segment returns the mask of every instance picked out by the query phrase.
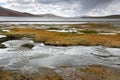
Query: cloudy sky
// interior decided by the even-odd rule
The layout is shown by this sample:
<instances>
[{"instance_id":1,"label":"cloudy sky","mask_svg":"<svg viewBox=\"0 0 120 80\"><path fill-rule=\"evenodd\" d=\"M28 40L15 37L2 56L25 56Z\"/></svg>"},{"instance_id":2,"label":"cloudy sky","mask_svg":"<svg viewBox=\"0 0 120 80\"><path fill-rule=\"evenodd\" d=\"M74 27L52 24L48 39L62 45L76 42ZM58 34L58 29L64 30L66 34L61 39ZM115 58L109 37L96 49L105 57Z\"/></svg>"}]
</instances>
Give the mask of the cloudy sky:
<instances>
[{"instance_id":1,"label":"cloudy sky","mask_svg":"<svg viewBox=\"0 0 120 80\"><path fill-rule=\"evenodd\" d=\"M120 14L120 0L0 0L0 6L4 6L3 7L19 11L23 12L27 12L35 14L53 14L66 17L83 16L85 15L90 16L102 16L107 15Z\"/></svg>"}]
</instances>

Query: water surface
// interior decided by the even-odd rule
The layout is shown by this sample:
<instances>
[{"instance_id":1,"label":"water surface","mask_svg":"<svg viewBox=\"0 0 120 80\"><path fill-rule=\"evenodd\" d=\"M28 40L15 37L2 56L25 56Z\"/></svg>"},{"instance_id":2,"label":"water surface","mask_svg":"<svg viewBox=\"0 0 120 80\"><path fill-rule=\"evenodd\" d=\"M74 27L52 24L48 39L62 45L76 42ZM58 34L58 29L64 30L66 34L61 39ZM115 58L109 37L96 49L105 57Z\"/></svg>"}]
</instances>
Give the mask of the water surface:
<instances>
[{"instance_id":1,"label":"water surface","mask_svg":"<svg viewBox=\"0 0 120 80\"><path fill-rule=\"evenodd\" d=\"M120 20L120 19L114 19L100 18L52 18L38 17L0 17L0 24L78 24L86 22L105 22L119 24Z\"/></svg>"},{"instance_id":2,"label":"water surface","mask_svg":"<svg viewBox=\"0 0 120 80\"><path fill-rule=\"evenodd\" d=\"M20 40L12 40L4 42L3 44L4 44L9 48L4 49L0 49L0 67L5 67L3 68L10 69L25 70L37 70L38 67L42 67L57 68L61 66L68 66L77 67L90 65L92 64L105 65L107 66L120 68L120 49L118 48L109 48L101 46L92 46L88 47L84 46L75 46L63 47L47 46L41 43L36 43L31 40L27 39L22 39ZM35 46L31 49L23 47L20 46L27 43L28 44L32 44Z\"/></svg>"}]
</instances>

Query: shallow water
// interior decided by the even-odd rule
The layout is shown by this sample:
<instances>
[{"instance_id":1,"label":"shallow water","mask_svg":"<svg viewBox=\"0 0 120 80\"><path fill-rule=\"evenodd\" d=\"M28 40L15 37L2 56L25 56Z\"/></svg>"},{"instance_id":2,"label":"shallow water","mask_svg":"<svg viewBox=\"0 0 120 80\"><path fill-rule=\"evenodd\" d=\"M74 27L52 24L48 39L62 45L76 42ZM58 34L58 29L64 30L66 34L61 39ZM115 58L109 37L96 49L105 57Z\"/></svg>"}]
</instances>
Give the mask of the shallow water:
<instances>
[{"instance_id":1,"label":"shallow water","mask_svg":"<svg viewBox=\"0 0 120 80\"><path fill-rule=\"evenodd\" d=\"M120 23L120 19L115 19L101 18L53 18L47 17L49 18L45 17L3 17L5 16L2 17L1 15L0 20L0 24L82 24L88 22L101 22L105 23L105 22L117 25L120 25L119 21Z\"/></svg>"},{"instance_id":2,"label":"shallow water","mask_svg":"<svg viewBox=\"0 0 120 80\"><path fill-rule=\"evenodd\" d=\"M83 46L75 46L63 47L47 46L41 43L36 43L31 40L27 39L22 39L20 40L12 40L4 42L3 44L4 44L9 48L4 49L0 49L0 67L5 67L7 69L11 69L24 70L33 71L37 70L38 67L42 67L57 68L61 66L70 66L77 67L84 66L92 64L100 64L109 66L116 67L120 68L120 49L118 48L109 48L101 46L93 46L89 47ZM35 46L31 49L23 47L20 46L27 43L32 44Z\"/></svg>"}]
</instances>

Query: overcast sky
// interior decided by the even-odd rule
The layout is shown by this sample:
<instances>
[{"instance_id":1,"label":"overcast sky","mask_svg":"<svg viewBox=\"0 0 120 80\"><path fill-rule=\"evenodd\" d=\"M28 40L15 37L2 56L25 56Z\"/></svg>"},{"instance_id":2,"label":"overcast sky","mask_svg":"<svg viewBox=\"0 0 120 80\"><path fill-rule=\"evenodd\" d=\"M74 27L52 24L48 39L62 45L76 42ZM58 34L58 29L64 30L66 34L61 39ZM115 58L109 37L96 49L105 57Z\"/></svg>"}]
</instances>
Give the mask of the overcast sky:
<instances>
[{"instance_id":1,"label":"overcast sky","mask_svg":"<svg viewBox=\"0 0 120 80\"><path fill-rule=\"evenodd\" d=\"M35 14L53 14L66 17L82 16L86 15L91 16L102 16L107 15L120 14L120 0L0 0L0 5L6 8L7 8L19 11L32 13Z\"/></svg>"}]
</instances>

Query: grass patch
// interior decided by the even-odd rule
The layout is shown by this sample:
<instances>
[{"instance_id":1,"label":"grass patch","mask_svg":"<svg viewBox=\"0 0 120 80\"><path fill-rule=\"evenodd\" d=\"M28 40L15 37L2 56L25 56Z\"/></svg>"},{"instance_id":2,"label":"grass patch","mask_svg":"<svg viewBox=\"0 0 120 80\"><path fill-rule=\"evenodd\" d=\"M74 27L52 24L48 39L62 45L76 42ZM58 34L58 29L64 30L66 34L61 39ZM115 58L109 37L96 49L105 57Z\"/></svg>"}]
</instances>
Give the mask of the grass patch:
<instances>
[{"instance_id":1,"label":"grass patch","mask_svg":"<svg viewBox=\"0 0 120 80\"><path fill-rule=\"evenodd\" d=\"M92 46L101 45L109 47L119 47L120 49L120 35L105 35L89 34L76 34L68 33L56 32L48 31L40 29L26 28L12 28L10 29L11 31L12 32L8 32L7 35L9 34L10 35L24 35L22 36L28 35L34 38L32 39L37 42L43 42L45 44L49 45L64 46L76 46L80 45L87 46Z\"/></svg>"},{"instance_id":2,"label":"grass patch","mask_svg":"<svg viewBox=\"0 0 120 80\"><path fill-rule=\"evenodd\" d=\"M111 24L107 24L107 23L85 23L85 24L72 24L72 25L69 25L69 28L83 29L82 30L85 30L84 32L86 33L92 33L93 31L104 32L106 33L109 32L110 33L110 32L117 32L117 31L120 31L120 28L119 27L115 27L114 25ZM88 30L87 32L86 30ZM89 31L90 30L90 31ZM92 32L91 32L92 31Z\"/></svg>"},{"instance_id":3,"label":"grass patch","mask_svg":"<svg viewBox=\"0 0 120 80\"><path fill-rule=\"evenodd\" d=\"M59 28L49 27L51 28L47 28L47 30L62 30Z\"/></svg>"},{"instance_id":4,"label":"grass patch","mask_svg":"<svg viewBox=\"0 0 120 80\"><path fill-rule=\"evenodd\" d=\"M80 32L88 34L96 34L100 32L93 30L84 30L80 31Z\"/></svg>"},{"instance_id":5,"label":"grass patch","mask_svg":"<svg viewBox=\"0 0 120 80\"><path fill-rule=\"evenodd\" d=\"M31 49L35 46L31 44L25 44L20 47L26 47Z\"/></svg>"}]
</instances>

